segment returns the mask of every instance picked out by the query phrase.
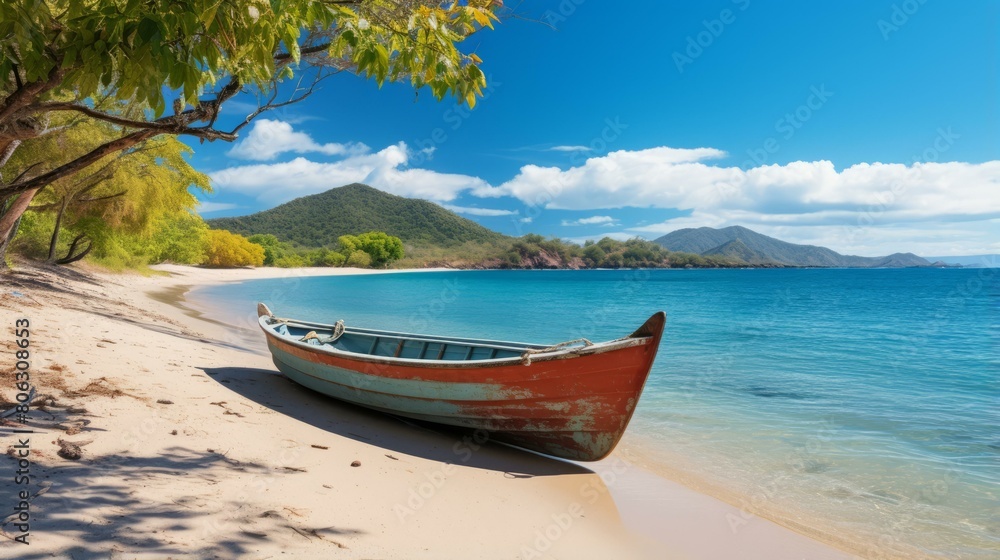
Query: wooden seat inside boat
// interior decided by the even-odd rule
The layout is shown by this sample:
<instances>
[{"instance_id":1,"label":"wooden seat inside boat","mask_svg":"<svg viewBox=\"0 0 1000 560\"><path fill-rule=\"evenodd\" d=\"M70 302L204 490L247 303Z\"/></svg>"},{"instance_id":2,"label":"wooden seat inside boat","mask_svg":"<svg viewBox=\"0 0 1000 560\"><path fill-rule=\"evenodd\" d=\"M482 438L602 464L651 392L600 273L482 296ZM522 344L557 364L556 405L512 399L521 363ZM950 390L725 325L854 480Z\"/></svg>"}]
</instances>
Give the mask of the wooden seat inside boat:
<instances>
[{"instance_id":1,"label":"wooden seat inside boat","mask_svg":"<svg viewBox=\"0 0 1000 560\"><path fill-rule=\"evenodd\" d=\"M280 327L278 332L313 345L331 347L341 351L364 355L421 360L467 361L517 357L534 345L512 345L464 340L456 340L439 337L399 336L395 333L374 331L368 332L357 332L349 329L334 340L328 341L330 333L304 325L287 324ZM313 332L314 336L306 336Z\"/></svg>"},{"instance_id":2,"label":"wooden seat inside boat","mask_svg":"<svg viewBox=\"0 0 1000 560\"><path fill-rule=\"evenodd\" d=\"M512 348L502 348L493 346L475 345L457 341L437 340L358 334L350 333L343 336L331 345L335 348L349 352L376 356L423 360L479 360L519 356L524 349Z\"/></svg>"}]
</instances>

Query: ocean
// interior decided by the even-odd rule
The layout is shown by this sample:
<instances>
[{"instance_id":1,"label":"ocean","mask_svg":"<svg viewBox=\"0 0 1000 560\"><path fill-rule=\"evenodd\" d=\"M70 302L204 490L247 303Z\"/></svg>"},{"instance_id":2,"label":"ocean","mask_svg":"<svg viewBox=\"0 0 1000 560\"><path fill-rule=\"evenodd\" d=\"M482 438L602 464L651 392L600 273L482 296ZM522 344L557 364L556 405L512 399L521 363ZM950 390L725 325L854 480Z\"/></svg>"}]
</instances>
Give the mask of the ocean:
<instances>
[{"instance_id":1,"label":"ocean","mask_svg":"<svg viewBox=\"0 0 1000 560\"><path fill-rule=\"evenodd\" d=\"M597 341L628 335L655 311L666 310L669 320L663 343L623 445L657 469L700 490L805 532L864 551L863 556L925 555L952 558L1000 558L1000 285L997 268L975 269L823 269L515 271L467 271L261 280L199 289L192 297L230 312L228 319L247 323L255 316L253 302L264 301L279 315L401 331L549 343L584 337Z\"/></svg>"}]
</instances>

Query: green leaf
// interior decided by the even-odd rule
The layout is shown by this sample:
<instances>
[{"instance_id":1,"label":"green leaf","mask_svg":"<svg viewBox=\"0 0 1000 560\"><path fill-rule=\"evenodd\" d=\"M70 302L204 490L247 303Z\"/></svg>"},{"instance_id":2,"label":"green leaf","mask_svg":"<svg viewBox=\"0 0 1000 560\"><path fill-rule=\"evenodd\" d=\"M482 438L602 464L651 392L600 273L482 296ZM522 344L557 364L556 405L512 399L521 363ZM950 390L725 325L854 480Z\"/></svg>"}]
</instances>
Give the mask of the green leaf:
<instances>
[{"instance_id":1,"label":"green leaf","mask_svg":"<svg viewBox=\"0 0 1000 560\"><path fill-rule=\"evenodd\" d=\"M71 67L75 63L77 56L77 51L73 48L67 48L64 53L64 55L61 68L65 70Z\"/></svg>"},{"instance_id":2,"label":"green leaf","mask_svg":"<svg viewBox=\"0 0 1000 560\"><path fill-rule=\"evenodd\" d=\"M154 117L158 118L164 114L165 110L165 101L164 96L161 94L156 96L152 103L154 110Z\"/></svg>"},{"instance_id":3,"label":"green leaf","mask_svg":"<svg viewBox=\"0 0 1000 560\"><path fill-rule=\"evenodd\" d=\"M345 29L341 34L341 36L348 45L353 48L357 46L357 37L354 31L350 29Z\"/></svg>"},{"instance_id":4,"label":"green leaf","mask_svg":"<svg viewBox=\"0 0 1000 560\"><path fill-rule=\"evenodd\" d=\"M199 19L205 28L209 28L215 19L216 13L222 2L216 2L202 13Z\"/></svg>"},{"instance_id":5,"label":"green leaf","mask_svg":"<svg viewBox=\"0 0 1000 560\"><path fill-rule=\"evenodd\" d=\"M160 30L159 27L155 21L148 17L144 17L140 22L138 28L138 37L145 42L149 42L152 38L158 34Z\"/></svg>"},{"instance_id":6,"label":"green leaf","mask_svg":"<svg viewBox=\"0 0 1000 560\"><path fill-rule=\"evenodd\" d=\"M380 83L384 81L389 69L389 51L382 45L378 43L375 47L375 59L377 71L377 78Z\"/></svg>"}]
</instances>

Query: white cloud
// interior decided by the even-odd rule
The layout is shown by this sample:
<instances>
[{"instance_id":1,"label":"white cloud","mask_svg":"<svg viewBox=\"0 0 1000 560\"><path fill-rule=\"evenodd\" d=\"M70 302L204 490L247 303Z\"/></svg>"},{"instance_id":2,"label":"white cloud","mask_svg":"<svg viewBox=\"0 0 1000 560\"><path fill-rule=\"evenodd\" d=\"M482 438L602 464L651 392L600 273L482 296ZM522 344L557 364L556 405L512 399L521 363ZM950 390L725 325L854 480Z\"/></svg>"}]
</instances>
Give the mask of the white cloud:
<instances>
[{"instance_id":1,"label":"white cloud","mask_svg":"<svg viewBox=\"0 0 1000 560\"><path fill-rule=\"evenodd\" d=\"M257 161L270 161L283 153L292 152L301 154L306 153L319 153L327 155L350 155L367 153L370 149L362 143L341 144L337 143L318 144L306 133L295 131L290 123L277 120L259 119L254 121L253 127L244 139L235 144L227 153L232 157Z\"/></svg>"},{"instance_id":2,"label":"white cloud","mask_svg":"<svg viewBox=\"0 0 1000 560\"><path fill-rule=\"evenodd\" d=\"M548 151L569 152L584 152L591 151L590 147L579 145L557 145L559 146L554 146L548 149Z\"/></svg>"},{"instance_id":3,"label":"white cloud","mask_svg":"<svg viewBox=\"0 0 1000 560\"><path fill-rule=\"evenodd\" d=\"M209 173L218 192L235 192L254 197L260 202L271 205L279 204L295 198L324 191L336 187L355 182L365 183L392 194L441 202L451 201L464 191L483 188L488 185L479 178L464 175L439 173L430 170L406 168L411 153L406 144L401 142L374 153L354 154L332 162L317 162L301 157L285 162L237 166Z\"/></svg>"},{"instance_id":4,"label":"white cloud","mask_svg":"<svg viewBox=\"0 0 1000 560\"><path fill-rule=\"evenodd\" d=\"M519 223L531 223L533 220L533 218L529 216L530 217L523 217L518 220Z\"/></svg>"},{"instance_id":5,"label":"white cloud","mask_svg":"<svg viewBox=\"0 0 1000 560\"><path fill-rule=\"evenodd\" d=\"M508 216L518 214L518 211L509 210L473 207L466 207L444 204L441 206L453 212L478 216L494 217L499 216Z\"/></svg>"},{"instance_id":6,"label":"white cloud","mask_svg":"<svg viewBox=\"0 0 1000 560\"><path fill-rule=\"evenodd\" d=\"M210 213L225 210L240 208L236 203L223 203L207 201L200 201L197 210L200 214Z\"/></svg>"},{"instance_id":7,"label":"white cloud","mask_svg":"<svg viewBox=\"0 0 1000 560\"><path fill-rule=\"evenodd\" d=\"M583 165L565 170L556 167L524 166L514 178L498 186L476 190L475 195L486 197L512 196L532 205L578 210L632 206L690 207L687 194L684 189L687 173L706 170L713 181L732 180L731 172L701 164L701 160L724 156L724 152L708 148L680 149L662 147L638 151L617 151L601 157L588 158Z\"/></svg>"},{"instance_id":8,"label":"white cloud","mask_svg":"<svg viewBox=\"0 0 1000 560\"><path fill-rule=\"evenodd\" d=\"M593 216L591 217L578 219L573 221L567 220L562 220L561 225L564 226L571 226L594 225L608 226L613 225L617 222L615 219L609 216Z\"/></svg>"},{"instance_id":9,"label":"white cloud","mask_svg":"<svg viewBox=\"0 0 1000 560\"><path fill-rule=\"evenodd\" d=\"M997 251L997 243L987 239L1000 239L1000 209L996 202L1000 186L1000 160L981 163L948 162L903 164L889 163L860 163L838 171L830 161L798 162L745 169L713 164L709 161L726 155L712 148L680 149L661 147L644 150L613 152L568 169L527 165L508 182L474 191L481 197L512 196L531 206L556 209L587 210L619 208L627 206L688 210L689 216L626 230L650 238L684 227L743 225L790 241L825 245L842 252L873 255L887 251L939 252L950 247L949 252ZM943 240L927 234L938 229L953 237Z\"/></svg>"},{"instance_id":10,"label":"white cloud","mask_svg":"<svg viewBox=\"0 0 1000 560\"><path fill-rule=\"evenodd\" d=\"M621 151L587 159L584 164L564 170L556 167L524 166L514 178L500 185L477 190L475 194L485 197L512 196L526 203L550 208L579 210L617 208L628 206L709 210L716 209L743 210L761 213L805 214L824 211L839 210L855 213L871 207L918 216L963 215L972 216L999 213L993 201L1000 188L1000 160L977 164L959 162L902 164L864 163L855 165L838 172L830 161L801 162L757 167L749 170L706 164L705 160L725 156L724 152L707 148L687 150L661 147L637 151Z\"/></svg>"}]
</instances>

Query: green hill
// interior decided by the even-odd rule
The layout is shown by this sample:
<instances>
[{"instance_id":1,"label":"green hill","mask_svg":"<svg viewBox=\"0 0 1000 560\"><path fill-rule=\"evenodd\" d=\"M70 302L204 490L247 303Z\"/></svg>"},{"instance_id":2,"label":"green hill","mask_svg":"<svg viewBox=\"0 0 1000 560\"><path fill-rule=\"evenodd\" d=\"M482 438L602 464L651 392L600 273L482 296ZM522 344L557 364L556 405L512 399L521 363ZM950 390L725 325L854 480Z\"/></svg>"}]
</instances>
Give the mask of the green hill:
<instances>
[{"instance_id":1,"label":"green hill","mask_svg":"<svg viewBox=\"0 0 1000 560\"><path fill-rule=\"evenodd\" d=\"M893 268L931 266L931 262L910 253L897 253L883 257L866 257L843 255L824 247L794 244L769 237L740 226L733 226L720 229L706 227L681 229L658 238L654 241L670 251L694 253L705 256L719 256L739 259L746 263L755 265L778 264L789 266L870 268L889 267Z\"/></svg>"},{"instance_id":2,"label":"green hill","mask_svg":"<svg viewBox=\"0 0 1000 560\"><path fill-rule=\"evenodd\" d=\"M406 198L389 194L369 186L355 183L314 195L302 197L268 210L247 216L206 220L210 226L246 235L270 233L282 240L310 247L333 246L339 236L376 230L385 232L411 244L450 247L469 242L494 242L508 238L428 201Z\"/></svg>"},{"instance_id":3,"label":"green hill","mask_svg":"<svg viewBox=\"0 0 1000 560\"><path fill-rule=\"evenodd\" d=\"M704 256L716 256L725 257L750 264L755 265L760 265L771 264L775 262L767 256L750 248L740 240L736 239L725 243L717 247L704 252Z\"/></svg>"}]
</instances>

